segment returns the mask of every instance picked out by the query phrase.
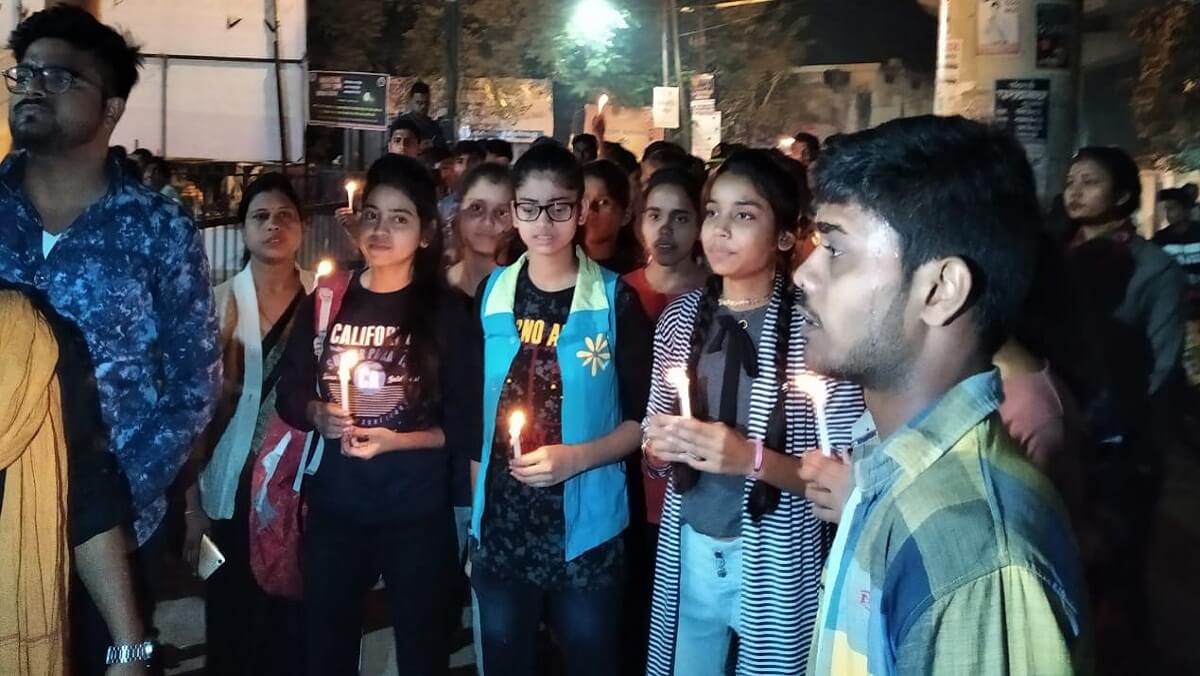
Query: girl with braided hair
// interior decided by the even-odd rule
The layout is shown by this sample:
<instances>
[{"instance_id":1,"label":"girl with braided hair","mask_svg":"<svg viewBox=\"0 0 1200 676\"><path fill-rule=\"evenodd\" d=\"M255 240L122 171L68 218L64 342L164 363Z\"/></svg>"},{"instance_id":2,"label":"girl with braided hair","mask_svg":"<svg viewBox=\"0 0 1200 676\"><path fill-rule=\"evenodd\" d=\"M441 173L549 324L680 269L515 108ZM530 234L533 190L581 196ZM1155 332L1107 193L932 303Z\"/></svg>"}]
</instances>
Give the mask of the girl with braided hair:
<instances>
[{"instance_id":1,"label":"girl with braided hair","mask_svg":"<svg viewBox=\"0 0 1200 676\"><path fill-rule=\"evenodd\" d=\"M801 316L795 311L796 291L789 278L789 260L802 205L791 177L766 151L742 151L729 158L718 172L707 199L701 242L713 273L703 288L678 298L668 307L657 325L650 397L644 429L645 468L651 476L670 475L660 531L647 674L725 675L733 663L738 674L803 674L818 599L819 577L831 532L815 518L798 475L803 452L818 445L812 404L787 383L805 369ZM829 381L827 415L834 445L846 446L850 440L850 428L864 410L858 387ZM686 367L695 419L677 416L677 391L667 372Z\"/></svg>"}]
</instances>

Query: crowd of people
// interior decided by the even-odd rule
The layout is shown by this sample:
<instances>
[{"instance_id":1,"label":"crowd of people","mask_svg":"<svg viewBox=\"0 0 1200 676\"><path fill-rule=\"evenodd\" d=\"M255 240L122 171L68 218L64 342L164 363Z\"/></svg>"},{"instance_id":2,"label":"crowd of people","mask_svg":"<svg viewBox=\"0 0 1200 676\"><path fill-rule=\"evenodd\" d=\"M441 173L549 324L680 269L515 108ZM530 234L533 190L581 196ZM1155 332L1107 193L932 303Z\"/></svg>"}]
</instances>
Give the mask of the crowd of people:
<instances>
[{"instance_id":1,"label":"crowd of people","mask_svg":"<svg viewBox=\"0 0 1200 676\"><path fill-rule=\"evenodd\" d=\"M365 598L381 578L389 601L398 674L445 674L463 603L471 603L478 671L490 675L586 675L1142 673L1149 666L1147 554L1168 445L1194 442L1200 241L1193 222L1195 187L1164 191L1171 226L1149 242L1133 226L1142 190L1134 160L1118 148L1082 148L1070 166L1056 229L1042 209L1024 150L1012 136L962 118L915 117L826 141L800 134L789 153L726 144L708 164L667 141L651 144L640 158L604 138L603 123L566 146L544 138L518 156L502 141L446 143L428 116L429 88L418 82L388 134L388 153L369 167L360 205L338 215L363 256L359 267L314 275L298 266L305 207L284 175L264 172L245 188L238 212L247 252L243 271L211 290L201 240L190 218L156 182L156 159L136 176L108 143L138 77L139 51L83 10L60 6L30 15L10 37L17 65L6 71L14 151L0 166L0 385L7 406L0 414L0 674L132 674L161 669L151 618L163 567L168 492L184 494L182 556L205 580L208 674L357 674Z\"/></svg>"}]
</instances>

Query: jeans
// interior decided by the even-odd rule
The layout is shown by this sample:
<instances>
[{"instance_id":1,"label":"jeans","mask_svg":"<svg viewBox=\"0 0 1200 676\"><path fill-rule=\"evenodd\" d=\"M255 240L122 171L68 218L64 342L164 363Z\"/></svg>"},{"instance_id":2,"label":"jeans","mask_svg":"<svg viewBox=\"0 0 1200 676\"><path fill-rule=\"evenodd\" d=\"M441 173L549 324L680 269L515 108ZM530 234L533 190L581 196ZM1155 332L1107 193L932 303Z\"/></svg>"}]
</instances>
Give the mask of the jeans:
<instances>
[{"instance_id":1,"label":"jeans","mask_svg":"<svg viewBox=\"0 0 1200 676\"><path fill-rule=\"evenodd\" d=\"M398 672L407 676L445 675L448 671L451 640L460 608L456 608L455 580L458 573L453 515L449 507L443 512L409 522L379 526L358 525L310 511L304 532L302 569L305 595L305 631L306 671L312 676L350 676L358 674L361 631L367 594L382 574L392 613Z\"/></svg>"},{"instance_id":2,"label":"jeans","mask_svg":"<svg viewBox=\"0 0 1200 676\"><path fill-rule=\"evenodd\" d=\"M740 610L742 575L742 551L740 539L721 540L700 534L684 523L682 527L680 549L681 562L679 604L674 673L678 676L723 676L727 674L733 640L740 626Z\"/></svg>"},{"instance_id":3,"label":"jeans","mask_svg":"<svg viewBox=\"0 0 1200 676\"><path fill-rule=\"evenodd\" d=\"M483 673L487 676L527 676L540 673L537 663L538 625L544 620L562 648L569 676L615 676L620 672L621 650L622 589L618 587L583 590L546 590L527 584L500 579L482 567L472 569L472 581L479 611L477 622L482 643Z\"/></svg>"}]
</instances>

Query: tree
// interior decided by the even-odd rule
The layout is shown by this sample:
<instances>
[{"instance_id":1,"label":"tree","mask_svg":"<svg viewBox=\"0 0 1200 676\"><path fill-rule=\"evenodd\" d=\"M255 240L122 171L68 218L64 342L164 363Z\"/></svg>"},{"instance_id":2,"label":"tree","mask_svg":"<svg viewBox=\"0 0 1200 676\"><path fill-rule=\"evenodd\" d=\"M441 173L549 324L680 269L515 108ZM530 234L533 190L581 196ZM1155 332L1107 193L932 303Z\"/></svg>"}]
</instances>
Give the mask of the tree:
<instances>
[{"instance_id":1,"label":"tree","mask_svg":"<svg viewBox=\"0 0 1200 676\"><path fill-rule=\"evenodd\" d=\"M1133 107L1139 136L1154 159L1171 169L1190 170L1200 169L1200 6L1186 0L1166 0L1137 12L1132 23L1132 34L1141 47L1140 73L1134 88Z\"/></svg>"}]
</instances>

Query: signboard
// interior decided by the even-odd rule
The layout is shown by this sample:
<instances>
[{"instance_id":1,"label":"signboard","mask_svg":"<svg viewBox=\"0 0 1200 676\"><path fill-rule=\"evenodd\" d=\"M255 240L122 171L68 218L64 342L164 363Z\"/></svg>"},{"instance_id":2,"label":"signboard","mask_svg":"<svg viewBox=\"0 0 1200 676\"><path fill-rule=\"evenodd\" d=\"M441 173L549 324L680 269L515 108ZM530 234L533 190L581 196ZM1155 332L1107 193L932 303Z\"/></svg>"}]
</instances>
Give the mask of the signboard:
<instances>
[{"instance_id":1,"label":"signboard","mask_svg":"<svg viewBox=\"0 0 1200 676\"><path fill-rule=\"evenodd\" d=\"M1074 29L1073 11L1071 5L1040 3L1037 6L1037 33L1036 64L1037 68L1056 69L1070 68L1072 41Z\"/></svg>"},{"instance_id":2,"label":"signboard","mask_svg":"<svg viewBox=\"0 0 1200 676\"><path fill-rule=\"evenodd\" d=\"M994 124L999 128L1011 130L1022 143L1037 142L1043 143L1047 140L1050 88L1050 81L1046 79L1002 79L996 81L995 91Z\"/></svg>"},{"instance_id":3,"label":"signboard","mask_svg":"<svg viewBox=\"0 0 1200 676\"><path fill-rule=\"evenodd\" d=\"M554 126L552 82L548 80L516 78L467 78L461 80L458 101L458 138L478 140L489 138L499 138L514 143L529 143L541 136L553 136ZM404 110L409 89L418 78L411 76L393 76L388 79L387 119L392 119ZM445 86L443 78L424 79L431 86L432 94L430 115L435 119L445 117L447 109Z\"/></svg>"},{"instance_id":4,"label":"signboard","mask_svg":"<svg viewBox=\"0 0 1200 676\"><path fill-rule=\"evenodd\" d=\"M309 125L319 126L375 130L385 130L388 124L387 109L388 76L384 74L323 71L311 71L309 75Z\"/></svg>"},{"instance_id":5,"label":"signboard","mask_svg":"<svg viewBox=\"0 0 1200 676\"><path fill-rule=\"evenodd\" d=\"M679 94L679 87L655 87L653 91L653 104L652 109L653 127L673 129L680 127Z\"/></svg>"},{"instance_id":6,"label":"signboard","mask_svg":"<svg viewBox=\"0 0 1200 676\"><path fill-rule=\"evenodd\" d=\"M977 53L984 55L1020 54L1020 14L1021 0L978 0L978 22Z\"/></svg>"},{"instance_id":7,"label":"signboard","mask_svg":"<svg viewBox=\"0 0 1200 676\"><path fill-rule=\"evenodd\" d=\"M722 112L718 110L703 112L694 111L691 119L692 125L691 142L692 148L690 153L707 161L711 158L713 148L721 141Z\"/></svg>"}]
</instances>

